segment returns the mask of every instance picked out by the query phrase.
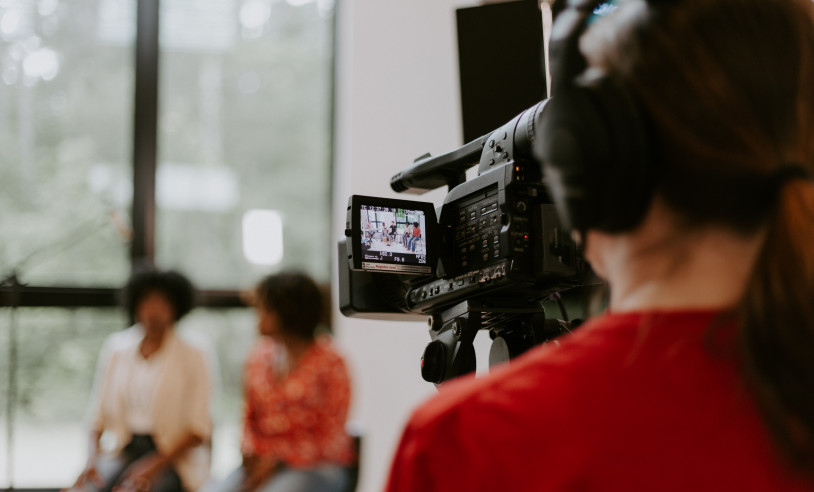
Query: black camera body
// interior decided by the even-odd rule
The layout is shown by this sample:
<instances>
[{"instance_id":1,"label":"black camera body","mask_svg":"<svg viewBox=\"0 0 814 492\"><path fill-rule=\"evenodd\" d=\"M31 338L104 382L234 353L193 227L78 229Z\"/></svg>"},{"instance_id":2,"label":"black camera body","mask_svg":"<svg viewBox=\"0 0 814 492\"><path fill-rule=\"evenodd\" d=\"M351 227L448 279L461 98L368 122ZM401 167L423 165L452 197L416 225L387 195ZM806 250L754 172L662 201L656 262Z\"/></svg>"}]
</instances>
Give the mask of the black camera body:
<instances>
[{"instance_id":1,"label":"black camera body","mask_svg":"<svg viewBox=\"0 0 814 492\"><path fill-rule=\"evenodd\" d=\"M450 189L441 206L435 209L432 203L352 195L348 206L345 238L339 244L339 265L340 309L345 316L390 319L430 315L432 346L449 334L448 349L434 348L435 355L426 353L422 364L427 367L430 359L441 359L436 365L446 366L439 374L423 376L435 383L473 369L474 359L457 370L450 371L455 356L465 356L460 346L470 344L477 329L489 329L492 339L521 330L524 349L508 349L519 354L529 345L541 342L532 327L540 324L543 300L552 294L583 285L593 277L578 245L561 225L556 209L543 182L540 166L532 157L535 123L546 106L544 101L526 110L504 126L452 152L435 158L425 155L390 181L394 191L422 192L445 185ZM416 250L405 240L419 217L421 236ZM478 176L466 181L465 169L478 164Z\"/></svg>"},{"instance_id":2,"label":"black camera body","mask_svg":"<svg viewBox=\"0 0 814 492\"><path fill-rule=\"evenodd\" d=\"M361 257L360 203L369 197L351 198L345 239L339 245L340 308L345 315L383 319L429 315L431 341L422 358L423 378L435 383L475 370L473 341L477 330L487 329L493 341L489 364L505 361L578 325L577 319L569 322L561 291L589 297L602 282L592 274L579 245L572 240L571 231L595 230L614 233L630 230L640 223L651 202L656 177L652 164L656 151L648 116L633 93L599 71L589 69L579 47L579 40L590 24L617 8L615 1L571 0L553 5L564 5L554 19L549 46L552 97L530 107L496 130L438 158L425 155L390 180L396 192L420 193L447 185L449 192L434 218L428 210L421 256L416 257L411 239L409 256L397 256L396 266L384 248L371 240L366 250L373 260ZM394 219L402 208L414 211L431 209L428 203L391 200L388 206ZM555 298L564 320L546 318L544 303ZM478 164L476 178L466 180L466 170ZM392 231L407 234L393 220ZM588 314L585 302L580 314Z\"/></svg>"}]
</instances>

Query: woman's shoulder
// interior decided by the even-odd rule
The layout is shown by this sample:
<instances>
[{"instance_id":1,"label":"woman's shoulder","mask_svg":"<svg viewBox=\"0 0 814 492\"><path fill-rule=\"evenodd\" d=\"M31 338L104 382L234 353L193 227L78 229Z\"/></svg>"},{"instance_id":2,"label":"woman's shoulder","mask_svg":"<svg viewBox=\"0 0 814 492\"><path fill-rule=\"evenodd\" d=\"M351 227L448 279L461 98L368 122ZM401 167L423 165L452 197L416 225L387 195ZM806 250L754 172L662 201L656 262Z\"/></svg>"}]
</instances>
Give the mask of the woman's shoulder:
<instances>
[{"instance_id":1,"label":"woman's shoulder","mask_svg":"<svg viewBox=\"0 0 814 492\"><path fill-rule=\"evenodd\" d=\"M322 336L315 339L314 343L309 350L309 355L305 364L312 373L319 374L327 374L333 376L347 375L347 367L344 356L340 352L334 344L330 341L330 337Z\"/></svg>"},{"instance_id":2,"label":"woman's shoulder","mask_svg":"<svg viewBox=\"0 0 814 492\"><path fill-rule=\"evenodd\" d=\"M708 345L707 334L716 318L714 312L687 312L683 313L644 313L606 314L589 321L572 333L532 349L525 354L490 371L489 375L478 379L468 376L442 384L437 395L419 407L413 416L412 425L436 427L440 430L487 417L504 422L557 421L567 427L567 423L590 417L595 421L614 412L588 416L595 407L621 408L631 402L641 400L644 391L660 381L671 380L675 371L686 372L693 363L706 371L708 363L702 356ZM669 357L673 364L663 363ZM551 440L557 432L551 432Z\"/></svg>"},{"instance_id":3,"label":"woman's shoulder","mask_svg":"<svg viewBox=\"0 0 814 492\"><path fill-rule=\"evenodd\" d=\"M181 331L174 332L174 337L177 341L180 347L186 350L204 353L210 352L213 348L212 341L204 335L198 332L197 332L183 330Z\"/></svg>"},{"instance_id":4,"label":"woman's shoulder","mask_svg":"<svg viewBox=\"0 0 814 492\"><path fill-rule=\"evenodd\" d=\"M111 361L120 359L123 355L134 354L144 334L143 330L140 325L136 324L128 328L114 332L108 335L102 345L100 352L100 359Z\"/></svg>"},{"instance_id":5,"label":"woman's shoulder","mask_svg":"<svg viewBox=\"0 0 814 492\"><path fill-rule=\"evenodd\" d=\"M468 375L442 383L439 388L439 393L421 405L413 415L412 423L418 427L439 425L443 427L452 423L477 420L479 415L505 416L507 421L523 420L523 416L514 413L528 410L537 414L534 418L543 418L545 413L554 407L539 403L555 401L560 409L580 406L579 397L573 390L578 389L588 390L588 384L595 385L584 375L592 373L588 367L579 367L586 361L593 363L581 342L572 340L550 342L544 346L535 347L522 356L490 369L490 373L482 377Z\"/></svg>"},{"instance_id":6,"label":"woman's shoulder","mask_svg":"<svg viewBox=\"0 0 814 492\"><path fill-rule=\"evenodd\" d=\"M344 358L339 349L335 345L329 336L318 336L314 341L312 348L312 351L321 358L332 360L339 362L343 362Z\"/></svg>"},{"instance_id":7,"label":"woman's shoulder","mask_svg":"<svg viewBox=\"0 0 814 492\"><path fill-rule=\"evenodd\" d=\"M125 329L113 332L114 333L109 334L105 340L103 347L109 350L116 350L129 347L133 345L137 345L144 336L144 330L138 323Z\"/></svg>"},{"instance_id":8,"label":"woman's shoulder","mask_svg":"<svg viewBox=\"0 0 814 492\"><path fill-rule=\"evenodd\" d=\"M252 344L247 354L246 359L246 364L254 364L262 362L264 363L270 360L279 350L278 346L270 337L264 336L259 336Z\"/></svg>"}]
</instances>

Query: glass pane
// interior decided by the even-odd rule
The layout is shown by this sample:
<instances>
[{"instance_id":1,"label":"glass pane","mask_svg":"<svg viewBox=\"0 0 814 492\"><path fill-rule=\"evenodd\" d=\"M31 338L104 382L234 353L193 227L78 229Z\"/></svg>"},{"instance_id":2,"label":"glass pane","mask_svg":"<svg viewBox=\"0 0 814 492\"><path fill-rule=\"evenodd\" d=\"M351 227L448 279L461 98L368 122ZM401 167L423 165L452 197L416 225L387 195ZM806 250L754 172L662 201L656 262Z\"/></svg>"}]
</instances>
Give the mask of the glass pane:
<instances>
[{"instance_id":1,"label":"glass pane","mask_svg":"<svg viewBox=\"0 0 814 492\"><path fill-rule=\"evenodd\" d=\"M332 2L308 0L212 0L205 2L165 0L162 4L159 167L157 179L157 264L186 271L199 287L246 288L262 273L285 266L307 270L320 280L328 280L332 246L330 220L330 124L331 112Z\"/></svg>"},{"instance_id":2,"label":"glass pane","mask_svg":"<svg viewBox=\"0 0 814 492\"><path fill-rule=\"evenodd\" d=\"M31 488L61 488L71 485L85 464L87 445L86 410L99 350L106 336L126 325L125 316L117 308L68 310L53 308L25 308L17 310L14 316L9 308L0 310L0 374L4 376L0 386L3 394L0 424L0 487ZM10 333L14 327L16 335L16 363L13 367L9 364L13 359ZM11 401L14 405L10 413L8 405ZM12 426L8 426L10 414Z\"/></svg>"},{"instance_id":3,"label":"glass pane","mask_svg":"<svg viewBox=\"0 0 814 492\"><path fill-rule=\"evenodd\" d=\"M128 273L129 208L132 194L130 155L133 85L132 53L135 0L7 0L0 2L0 149L0 279L15 270L22 281L29 284L120 285Z\"/></svg>"}]
</instances>

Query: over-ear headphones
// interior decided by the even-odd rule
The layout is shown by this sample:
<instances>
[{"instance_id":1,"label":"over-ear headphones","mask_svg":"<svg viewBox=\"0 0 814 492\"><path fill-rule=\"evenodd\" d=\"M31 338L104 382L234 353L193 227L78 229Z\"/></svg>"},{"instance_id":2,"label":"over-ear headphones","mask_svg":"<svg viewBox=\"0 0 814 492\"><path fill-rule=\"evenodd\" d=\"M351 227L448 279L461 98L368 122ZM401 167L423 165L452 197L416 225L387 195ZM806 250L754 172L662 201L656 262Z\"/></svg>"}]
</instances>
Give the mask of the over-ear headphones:
<instances>
[{"instance_id":1,"label":"over-ear headphones","mask_svg":"<svg viewBox=\"0 0 814 492\"><path fill-rule=\"evenodd\" d=\"M649 135L647 118L630 92L602 74L595 76L585 71L587 64L579 49L579 40L586 29L595 9L604 2L593 0L570 0L567 6L555 19L550 40L550 72L552 76L551 96L538 116L534 154L542 168L543 176L565 227L574 230L596 229L608 232L618 232L631 229L641 221L649 205L653 190L653 138Z\"/></svg>"}]
</instances>

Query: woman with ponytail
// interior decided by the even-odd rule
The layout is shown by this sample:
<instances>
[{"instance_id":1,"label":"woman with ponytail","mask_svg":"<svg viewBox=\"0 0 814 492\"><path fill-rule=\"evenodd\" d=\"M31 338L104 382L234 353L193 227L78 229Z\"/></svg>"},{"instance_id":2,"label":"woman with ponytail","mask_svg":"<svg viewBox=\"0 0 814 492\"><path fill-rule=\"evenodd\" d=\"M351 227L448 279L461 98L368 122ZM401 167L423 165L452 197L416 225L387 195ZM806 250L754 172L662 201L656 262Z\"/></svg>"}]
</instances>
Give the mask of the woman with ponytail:
<instances>
[{"instance_id":1,"label":"woman with ponytail","mask_svg":"<svg viewBox=\"0 0 814 492\"><path fill-rule=\"evenodd\" d=\"M652 176L652 195L640 221L625 230L586 229L583 236L586 258L610 288L609 308L554 344L538 347L481 379L465 378L442 385L439 394L416 410L406 428L394 460L388 484L388 491L429 490L537 491L544 490L662 490L814 491L814 138L814 3L810 0L628 0L612 14L590 25L579 41L591 74L597 73L627 91L645 116L653 150L645 171Z\"/></svg>"}]
</instances>

